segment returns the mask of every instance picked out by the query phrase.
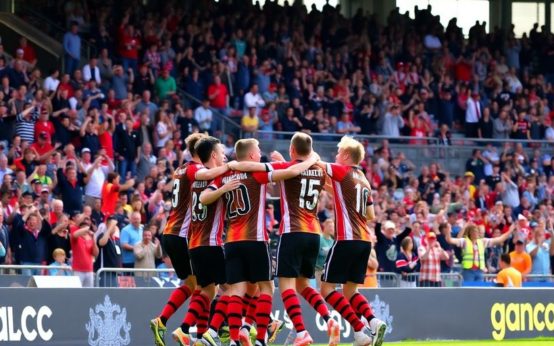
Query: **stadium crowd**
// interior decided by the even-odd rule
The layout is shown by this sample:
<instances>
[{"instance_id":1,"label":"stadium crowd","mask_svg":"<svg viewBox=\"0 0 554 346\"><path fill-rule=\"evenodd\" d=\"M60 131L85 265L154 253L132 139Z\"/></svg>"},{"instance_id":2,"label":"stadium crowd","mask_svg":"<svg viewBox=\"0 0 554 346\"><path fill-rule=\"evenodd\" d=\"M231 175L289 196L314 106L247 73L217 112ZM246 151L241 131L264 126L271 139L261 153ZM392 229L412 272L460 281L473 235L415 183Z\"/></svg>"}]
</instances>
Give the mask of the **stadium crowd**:
<instances>
[{"instance_id":1,"label":"stadium crowd","mask_svg":"<svg viewBox=\"0 0 554 346\"><path fill-rule=\"evenodd\" d=\"M412 144L427 144L427 137L437 138L442 145L451 145L451 133L486 139L553 140L554 68L550 62L554 53L554 37L536 26L520 40L496 27L488 34L483 23L476 23L466 39L453 18L445 29L429 9L416 10L415 20L393 10L384 24L359 12L349 20L328 4L321 12L296 5L281 7L268 0L262 9L249 3L201 2L187 9L174 2L151 2L152 8L97 1L60 1L53 11L69 30L63 37L64 65L45 71L38 68L39 56L23 36L16 52L0 52L0 190L1 196L0 263L63 265L67 260L86 286L92 285L93 272L101 267L166 267L171 265L162 255L158 239L171 206L171 173L188 158L183 139L193 132L205 131L222 138L231 159L235 136L222 132L220 113L238 120L245 134L267 131L303 131L309 133L385 135L392 140L408 135ZM375 226L375 252L368 265L368 285L375 285L374 271L399 272L409 286L408 273L417 272L425 285L440 285L440 272L450 272L458 261L467 281L482 281L484 273L497 273L501 254L511 252L512 265L524 274L552 274L554 214L554 162L548 147L532 144L487 145L468 158L463 178L443 170L436 164L416 168L402 152L394 152L385 139L363 163L373 189L377 216ZM333 205L328 195L320 195L319 212L324 231L320 258L325 259L333 229ZM267 205L267 223L275 230L279 220L279 205ZM81 53L85 40L94 53L86 62ZM536 148L530 156L525 147ZM51 274L64 274L53 267Z\"/></svg>"}]
</instances>

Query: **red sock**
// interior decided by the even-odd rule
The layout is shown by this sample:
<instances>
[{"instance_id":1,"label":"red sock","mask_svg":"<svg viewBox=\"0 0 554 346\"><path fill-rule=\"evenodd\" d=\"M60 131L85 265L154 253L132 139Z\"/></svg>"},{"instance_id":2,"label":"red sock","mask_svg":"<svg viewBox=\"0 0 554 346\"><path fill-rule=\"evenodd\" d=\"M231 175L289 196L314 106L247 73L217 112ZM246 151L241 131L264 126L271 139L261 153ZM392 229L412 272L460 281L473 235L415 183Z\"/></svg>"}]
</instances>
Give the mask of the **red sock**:
<instances>
[{"instance_id":1,"label":"red sock","mask_svg":"<svg viewBox=\"0 0 554 346\"><path fill-rule=\"evenodd\" d=\"M267 331L268 326L271 320L270 316L272 308L272 295L263 294L258 297L257 303L256 316L257 340L262 341L262 344L265 343L265 339Z\"/></svg>"},{"instance_id":2,"label":"red sock","mask_svg":"<svg viewBox=\"0 0 554 346\"><path fill-rule=\"evenodd\" d=\"M226 318L227 312L227 308L229 300L229 296L224 296L220 297L215 306L215 310L210 322L209 327L218 332Z\"/></svg>"},{"instance_id":3,"label":"red sock","mask_svg":"<svg viewBox=\"0 0 554 346\"><path fill-rule=\"evenodd\" d=\"M191 296L191 292L189 286L183 285L174 290L171 294L168 301L161 312L160 317L165 326L168 319L172 316L185 301Z\"/></svg>"},{"instance_id":4,"label":"red sock","mask_svg":"<svg viewBox=\"0 0 554 346\"><path fill-rule=\"evenodd\" d=\"M328 321L330 317L330 313L328 309L322 296L314 289L310 287L306 287L301 293L303 297L325 321Z\"/></svg>"},{"instance_id":5,"label":"red sock","mask_svg":"<svg viewBox=\"0 0 554 346\"><path fill-rule=\"evenodd\" d=\"M234 295L229 298L227 309L227 315L230 333L230 339L234 341L239 341L239 331L242 324L242 315L243 301L241 297Z\"/></svg>"},{"instance_id":6,"label":"red sock","mask_svg":"<svg viewBox=\"0 0 554 346\"><path fill-rule=\"evenodd\" d=\"M339 312L342 317L348 321L356 332L362 330L364 326L360 319L359 319L354 311L344 296L340 293L336 291L332 291L325 299L335 310Z\"/></svg>"},{"instance_id":7,"label":"red sock","mask_svg":"<svg viewBox=\"0 0 554 346\"><path fill-rule=\"evenodd\" d=\"M303 321L301 308L300 303L295 291L293 289L289 289L282 292L281 295L284 305L288 315L292 322L297 333L305 331L305 327Z\"/></svg>"},{"instance_id":8,"label":"red sock","mask_svg":"<svg viewBox=\"0 0 554 346\"><path fill-rule=\"evenodd\" d=\"M249 303L246 310L245 319L245 323L249 325L253 325L256 320L257 303L259 298L259 296L253 296L255 297L250 297Z\"/></svg>"},{"instance_id":9,"label":"red sock","mask_svg":"<svg viewBox=\"0 0 554 346\"><path fill-rule=\"evenodd\" d=\"M358 293L356 293L350 298L350 303L353 309L359 314L364 317L365 317L368 322L374 318L375 317L373 313L372 309L366 298L362 295Z\"/></svg>"},{"instance_id":10,"label":"red sock","mask_svg":"<svg viewBox=\"0 0 554 346\"><path fill-rule=\"evenodd\" d=\"M194 325L198 322L200 317L207 305L209 305L209 301L208 297L201 293L196 293L196 290L191 299L188 310L186 314L181 327L184 332L187 333L189 328Z\"/></svg>"},{"instance_id":11,"label":"red sock","mask_svg":"<svg viewBox=\"0 0 554 346\"><path fill-rule=\"evenodd\" d=\"M207 331L208 327L208 321L210 310L210 302L208 297L204 295L201 295L202 298L204 298L204 303L203 307L204 307L200 314L196 324L197 328L197 337L199 340L206 331Z\"/></svg>"}]
</instances>

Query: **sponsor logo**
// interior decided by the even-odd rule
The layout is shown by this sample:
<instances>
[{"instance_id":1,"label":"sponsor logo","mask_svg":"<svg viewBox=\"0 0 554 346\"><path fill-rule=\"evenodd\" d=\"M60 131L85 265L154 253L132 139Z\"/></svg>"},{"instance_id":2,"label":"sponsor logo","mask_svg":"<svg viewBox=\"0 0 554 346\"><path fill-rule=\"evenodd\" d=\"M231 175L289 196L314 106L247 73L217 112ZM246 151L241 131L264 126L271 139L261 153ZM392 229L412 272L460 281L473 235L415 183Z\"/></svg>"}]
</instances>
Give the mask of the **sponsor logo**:
<instances>
[{"instance_id":1,"label":"sponsor logo","mask_svg":"<svg viewBox=\"0 0 554 346\"><path fill-rule=\"evenodd\" d=\"M387 327L386 333L388 334L392 333L393 329L393 317L390 313L390 308L389 304L384 301L380 299L378 295L376 295L374 300L370 302L371 307L375 316L376 317L386 323Z\"/></svg>"},{"instance_id":2,"label":"sponsor logo","mask_svg":"<svg viewBox=\"0 0 554 346\"><path fill-rule=\"evenodd\" d=\"M169 277L152 277L152 279L158 286L162 288L167 287L175 288L180 286L181 281L178 277L173 279Z\"/></svg>"},{"instance_id":3,"label":"sponsor logo","mask_svg":"<svg viewBox=\"0 0 554 346\"><path fill-rule=\"evenodd\" d=\"M550 332L554 331L554 303L550 303L546 305L540 303L533 305L530 303L511 303L507 304L499 303L495 303L491 308L490 317L493 330L491 335L495 340L500 341L504 339L507 331L514 332L531 332L536 331L541 332L545 330Z\"/></svg>"},{"instance_id":4,"label":"sponsor logo","mask_svg":"<svg viewBox=\"0 0 554 346\"><path fill-rule=\"evenodd\" d=\"M52 316L52 310L47 306L42 306L37 310L31 306L26 306L22 311L20 315L16 314L14 317L14 308L10 306L6 307L0 307L0 323L1 327L0 332L0 341L27 341L31 342L37 340L48 341L52 339L53 333L51 329L45 328L44 321Z\"/></svg>"},{"instance_id":5,"label":"sponsor logo","mask_svg":"<svg viewBox=\"0 0 554 346\"><path fill-rule=\"evenodd\" d=\"M118 305L112 303L108 295L106 295L103 304L96 305L94 309L90 308L89 311L90 320L85 326L88 333L88 346L101 346L105 345L116 346L120 346L129 345L131 340L130 335L131 323L126 322L126 317L127 313L126 308L122 308Z\"/></svg>"}]
</instances>

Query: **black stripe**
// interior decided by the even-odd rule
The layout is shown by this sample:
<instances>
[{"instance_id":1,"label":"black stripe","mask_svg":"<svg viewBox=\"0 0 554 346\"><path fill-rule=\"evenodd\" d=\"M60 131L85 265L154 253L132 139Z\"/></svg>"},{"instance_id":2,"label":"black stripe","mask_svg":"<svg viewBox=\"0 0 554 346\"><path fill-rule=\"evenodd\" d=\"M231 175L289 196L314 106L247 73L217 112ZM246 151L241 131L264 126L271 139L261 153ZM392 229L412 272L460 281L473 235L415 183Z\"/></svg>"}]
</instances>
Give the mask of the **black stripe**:
<instances>
[{"instance_id":1,"label":"black stripe","mask_svg":"<svg viewBox=\"0 0 554 346\"><path fill-rule=\"evenodd\" d=\"M303 315L300 313L302 312L295 312L297 313L293 313L288 316L292 319L295 317Z\"/></svg>"},{"instance_id":2,"label":"black stripe","mask_svg":"<svg viewBox=\"0 0 554 346\"><path fill-rule=\"evenodd\" d=\"M171 301L169 301L168 300L167 305L169 305L175 310L177 310L177 306Z\"/></svg>"},{"instance_id":3,"label":"black stripe","mask_svg":"<svg viewBox=\"0 0 554 346\"><path fill-rule=\"evenodd\" d=\"M226 316L229 318L235 317L236 318L240 318L240 319L242 318L242 314L230 313Z\"/></svg>"},{"instance_id":4,"label":"black stripe","mask_svg":"<svg viewBox=\"0 0 554 346\"><path fill-rule=\"evenodd\" d=\"M258 313L257 312L256 317L268 317L271 315L267 313Z\"/></svg>"},{"instance_id":5,"label":"black stripe","mask_svg":"<svg viewBox=\"0 0 554 346\"><path fill-rule=\"evenodd\" d=\"M291 295L284 297L286 296L281 297L283 298L283 301L284 303L288 300L296 296L294 295L296 294L291 294Z\"/></svg>"},{"instance_id":6,"label":"black stripe","mask_svg":"<svg viewBox=\"0 0 554 346\"><path fill-rule=\"evenodd\" d=\"M314 309L317 310L317 308L323 304L323 302L322 302L318 300L318 301L315 302L313 306Z\"/></svg>"}]
</instances>

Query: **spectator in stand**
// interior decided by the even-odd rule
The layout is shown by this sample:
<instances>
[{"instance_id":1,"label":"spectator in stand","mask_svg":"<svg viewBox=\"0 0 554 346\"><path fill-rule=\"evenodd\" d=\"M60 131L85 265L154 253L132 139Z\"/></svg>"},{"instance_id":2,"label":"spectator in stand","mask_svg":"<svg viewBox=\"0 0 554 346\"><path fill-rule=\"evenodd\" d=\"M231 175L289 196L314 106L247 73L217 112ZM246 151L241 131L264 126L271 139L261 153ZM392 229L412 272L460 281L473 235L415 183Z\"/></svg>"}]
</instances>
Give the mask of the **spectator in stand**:
<instances>
[{"instance_id":1,"label":"spectator in stand","mask_svg":"<svg viewBox=\"0 0 554 346\"><path fill-rule=\"evenodd\" d=\"M198 125L201 132L205 132L212 133L211 128L212 121L213 119L213 115L209 105L210 102L209 99L204 99L201 105L196 109L194 113L194 117Z\"/></svg>"},{"instance_id":2,"label":"spectator in stand","mask_svg":"<svg viewBox=\"0 0 554 346\"><path fill-rule=\"evenodd\" d=\"M100 250L95 262L95 270L102 268L121 268L121 253L122 255L119 236L120 232L117 226L117 221L113 216L109 216L105 223L101 223L98 228L98 234L96 238L97 245ZM116 280L117 274L113 272L104 272L99 279L101 287L117 287L117 282Z\"/></svg>"},{"instance_id":3,"label":"spectator in stand","mask_svg":"<svg viewBox=\"0 0 554 346\"><path fill-rule=\"evenodd\" d=\"M138 156L142 142L141 134L136 130L134 130L132 118L128 117L121 123L117 125L114 134L114 147L118 162L118 172L121 178L123 184L127 179L127 173L129 172L132 177L136 175L136 167Z\"/></svg>"},{"instance_id":4,"label":"spectator in stand","mask_svg":"<svg viewBox=\"0 0 554 346\"><path fill-rule=\"evenodd\" d=\"M416 287L416 282L415 278L411 278L407 275L409 274L418 272L420 267L419 258L414 252L414 242L411 237L406 237L401 241L400 248L401 248L396 261L396 272L401 275L400 283L400 287Z\"/></svg>"},{"instance_id":5,"label":"spectator in stand","mask_svg":"<svg viewBox=\"0 0 554 346\"><path fill-rule=\"evenodd\" d=\"M217 111L225 115L229 115L229 102L230 98L228 90L226 86L221 81L221 77L217 75L213 77L213 83L208 88L207 93L208 99L209 97L211 107ZM219 125L217 121L217 117L214 118L214 123L212 123L212 131L219 131Z\"/></svg>"},{"instance_id":6,"label":"spectator in stand","mask_svg":"<svg viewBox=\"0 0 554 346\"><path fill-rule=\"evenodd\" d=\"M175 79L170 74L170 69L164 68L159 76L156 80L154 86L155 93L159 100L163 100L176 96L177 91L177 87Z\"/></svg>"},{"instance_id":7,"label":"spectator in stand","mask_svg":"<svg viewBox=\"0 0 554 346\"><path fill-rule=\"evenodd\" d=\"M134 246L141 242L143 235L143 226L141 223L141 216L139 212L133 212L130 219L130 224L124 227L121 231L120 239L122 251L122 268L134 268L135 266Z\"/></svg>"},{"instance_id":8,"label":"spectator in stand","mask_svg":"<svg viewBox=\"0 0 554 346\"><path fill-rule=\"evenodd\" d=\"M522 274L524 281L526 277L531 271L532 267L532 259L530 255L525 252L525 242L522 240L517 240L515 243L515 247L514 251L510 252L511 261L511 265L516 269Z\"/></svg>"},{"instance_id":9,"label":"spectator in stand","mask_svg":"<svg viewBox=\"0 0 554 346\"><path fill-rule=\"evenodd\" d=\"M68 162L66 158L60 165L60 167L57 171L57 188L61 196L64 206L64 211L69 214L80 213L83 207L83 195L84 178L82 173L84 170L79 160L75 159ZM79 173L77 167L79 167Z\"/></svg>"},{"instance_id":10,"label":"spectator in stand","mask_svg":"<svg viewBox=\"0 0 554 346\"><path fill-rule=\"evenodd\" d=\"M96 57L92 57L89 61L89 63L84 66L82 70L83 78L85 82L89 82L90 80L94 80L97 84L98 86L102 85L102 80L101 76L100 69L98 66L98 60Z\"/></svg>"},{"instance_id":11,"label":"spectator in stand","mask_svg":"<svg viewBox=\"0 0 554 346\"><path fill-rule=\"evenodd\" d=\"M441 268L441 261L446 261L449 259L449 255L445 250L441 248L440 244L437 240L437 237L434 231L429 231L426 236L426 242L421 245L418 249L419 258L421 263L419 281L419 287L442 287Z\"/></svg>"},{"instance_id":12,"label":"spectator in stand","mask_svg":"<svg viewBox=\"0 0 554 346\"><path fill-rule=\"evenodd\" d=\"M397 235L395 223L389 220L382 224L378 222L375 227L375 234L377 238L376 251L379 264L379 271L390 272L396 272L396 261L398 257L398 254L402 240L410 235L411 229L407 226L401 233L400 231Z\"/></svg>"},{"instance_id":13,"label":"spectator in stand","mask_svg":"<svg viewBox=\"0 0 554 346\"><path fill-rule=\"evenodd\" d=\"M451 235L450 228L446 233L446 238L447 242L462 249L462 275L465 281L469 282L478 281L476 282L483 281L483 275L486 268L486 263L485 249L500 244L502 244L512 235L513 231L507 232L496 238L482 238L481 232L478 226L474 224L468 224L458 233L457 238L452 238Z\"/></svg>"},{"instance_id":14,"label":"spectator in stand","mask_svg":"<svg viewBox=\"0 0 554 346\"><path fill-rule=\"evenodd\" d=\"M102 188L102 194L101 198L102 202L102 206L101 210L107 218L108 217L116 213L116 205L120 191L126 191L132 188L135 182L133 178L126 181L124 185L120 185L120 175L113 172L109 172Z\"/></svg>"},{"instance_id":15,"label":"spectator in stand","mask_svg":"<svg viewBox=\"0 0 554 346\"><path fill-rule=\"evenodd\" d=\"M35 206L20 205L20 212L15 217L13 221L12 247L17 264L28 265L41 265L46 264L46 260L48 256L47 251L47 244L50 231L50 227L47 223L43 221ZM22 270L22 275L39 275L39 270Z\"/></svg>"},{"instance_id":16,"label":"spectator in stand","mask_svg":"<svg viewBox=\"0 0 554 346\"><path fill-rule=\"evenodd\" d=\"M496 281L496 287L522 287L522 276L520 272L511 266L511 258L509 254L502 254L500 258L500 265L501 271L497 274Z\"/></svg>"},{"instance_id":17,"label":"spectator in stand","mask_svg":"<svg viewBox=\"0 0 554 346\"><path fill-rule=\"evenodd\" d=\"M400 138L400 131L404 126L404 120L400 114L400 110L398 106L393 104L390 108L389 111L385 114L383 124L382 135L393 138Z\"/></svg>"},{"instance_id":18,"label":"spectator in stand","mask_svg":"<svg viewBox=\"0 0 554 346\"><path fill-rule=\"evenodd\" d=\"M245 94L244 99L244 110L245 112L251 110L249 109L253 107L255 108L255 112L257 116L259 115L262 108L266 105L264 100L261 95L258 91L258 84L254 83L251 87L249 92Z\"/></svg>"},{"instance_id":19,"label":"spectator in stand","mask_svg":"<svg viewBox=\"0 0 554 346\"><path fill-rule=\"evenodd\" d=\"M550 257L554 252L554 243L551 238L547 240L545 236L545 221L540 221L538 226L533 233L533 239L526 245L526 252L530 255L532 262L532 268L529 274L545 276L551 275ZM543 281L547 280L543 277L536 281Z\"/></svg>"},{"instance_id":20,"label":"spectator in stand","mask_svg":"<svg viewBox=\"0 0 554 346\"><path fill-rule=\"evenodd\" d=\"M107 175L115 169L114 165L111 159L105 154L105 150L101 150L94 161L95 162L91 162L91 158L90 149L87 153L87 148L83 148L82 153L83 167L86 173L87 181L85 188L85 195L84 199L85 205L94 206L101 198L102 187L106 179Z\"/></svg>"},{"instance_id":21,"label":"spectator in stand","mask_svg":"<svg viewBox=\"0 0 554 346\"><path fill-rule=\"evenodd\" d=\"M68 266L66 262L66 254L64 250L65 249L57 248L52 252L52 257L54 258L54 262L53 262L48 266L53 268L68 267ZM70 270L56 269L49 269L48 271L48 275L53 276L69 276L73 275Z\"/></svg>"},{"instance_id":22,"label":"spectator in stand","mask_svg":"<svg viewBox=\"0 0 554 346\"><path fill-rule=\"evenodd\" d=\"M12 253L10 244L10 233L4 219L4 214L5 210L2 208L0 208L0 264L12 264Z\"/></svg>"},{"instance_id":23,"label":"spectator in stand","mask_svg":"<svg viewBox=\"0 0 554 346\"><path fill-rule=\"evenodd\" d=\"M259 119L257 115L256 114L256 108L254 107L249 107L248 109L248 113L242 117L241 121L241 125L242 129L246 134L247 135L253 136L256 131L258 130L259 126Z\"/></svg>"},{"instance_id":24,"label":"spectator in stand","mask_svg":"<svg viewBox=\"0 0 554 346\"><path fill-rule=\"evenodd\" d=\"M30 144L34 143L35 137L35 123L39 116L39 110L37 106L32 103L25 106L25 110L18 114L16 120L16 126L15 131L16 135L21 137L22 140L26 141Z\"/></svg>"},{"instance_id":25,"label":"spectator in stand","mask_svg":"<svg viewBox=\"0 0 554 346\"><path fill-rule=\"evenodd\" d=\"M65 65L65 73L72 75L75 70L79 68L79 64L81 55L81 39L78 33L79 29L79 26L77 22L72 22L70 26L70 31L66 32L63 38L64 57Z\"/></svg>"},{"instance_id":26,"label":"spectator in stand","mask_svg":"<svg viewBox=\"0 0 554 346\"><path fill-rule=\"evenodd\" d=\"M134 245L133 251L135 258L135 268L151 269L155 269L155 260L162 258L162 249L159 240L154 235L154 231L156 230L156 226L151 225L146 229L142 233L142 241ZM141 276L145 277L153 275L151 273L137 273L137 276Z\"/></svg>"},{"instance_id":27,"label":"spectator in stand","mask_svg":"<svg viewBox=\"0 0 554 346\"><path fill-rule=\"evenodd\" d=\"M70 227L71 245L73 258L72 265L73 273L80 279L82 287L94 287L94 276L93 267L94 257L98 256L99 250L94 238L95 229L89 217L88 217L83 214L75 216L76 222Z\"/></svg>"},{"instance_id":28,"label":"spectator in stand","mask_svg":"<svg viewBox=\"0 0 554 346\"><path fill-rule=\"evenodd\" d=\"M471 138L477 138L480 119L482 118L482 109L480 101L480 96L478 92L468 89L468 93L470 96L467 100L466 108L465 113L465 133L466 137Z\"/></svg>"},{"instance_id":29,"label":"spectator in stand","mask_svg":"<svg viewBox=\"0 0 554 346\"><path fill-rule=\"evenodd\" d=\"M140 94L142 95L142 99L138 102L135 108L135 112L140 113L141 113L146 110L148 110L148 112L149 118L151 122L154 122L156 113L157 113L159 109L158 105L151 100L151 91L149 90L145 90Z\"/></svg>"}]
</instances>

